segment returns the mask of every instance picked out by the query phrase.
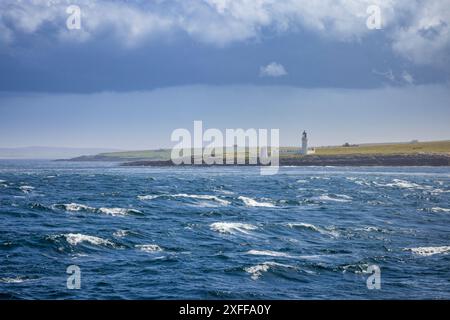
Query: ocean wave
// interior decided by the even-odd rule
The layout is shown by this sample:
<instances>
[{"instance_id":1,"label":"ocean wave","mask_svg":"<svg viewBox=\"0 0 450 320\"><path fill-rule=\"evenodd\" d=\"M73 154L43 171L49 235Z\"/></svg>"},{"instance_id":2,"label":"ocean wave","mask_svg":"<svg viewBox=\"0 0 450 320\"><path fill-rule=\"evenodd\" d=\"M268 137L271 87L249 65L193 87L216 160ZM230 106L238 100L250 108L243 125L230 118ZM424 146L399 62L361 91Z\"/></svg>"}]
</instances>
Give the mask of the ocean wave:
<instances>
[{"instance_id":1,"label":"ocean wave","mask_svg":"<svg viewBox=\"0 0 450 320\"><path fill-rule=\"evenodd\" d=\"M106 207L96 208L81 204L75 203L71 203L67 204L57 204L53 205L53 208L57 208L65 210L65 211L74 212L84 211L104 214L114 216L123 216L129 214L142 214L142 212L138 210L129 208L108 208Z\"/></svg>"},{"instance_id":2,"label":"ocean wave","mask_svg":"<svg viewBox=\"0 0 450 320\"><path fill-rule=\"evenodd\" d=\"M155 244L145 244L143 245L136 245L135 247L142 251L149 253L158 252L160 252L164 250L159 246Z\"/></svg>"},{"instance_id":3,"label":"ocean wave","mask_svg":"<svg viewBox=\"0 0 450 320\"><path fill-rule=\"evenodd\" d=\"M246 253L252 255L266 256L279 257L293 258L292 257L292 256L285 253L281 252L266 250L250 250Z\"/></svg>"},{"instance_id":4,"label":"ocean wave","mask_svg":"<svg viewBox=\"0 0 450 320\"><path fill-rule=\"evenodd\" d=\"M345 195L339 195L337 194L332 197L331 196L327 194L323 194L323 195L317 197L313 197L312 200L320 201L324 201L343 202L349 202L353 199L349 196Z\"/></svg>"},{"instance_id":5,"label":"ocean wave","mask_svg":"<svg viewBox=\"0 0 450 320\"><path fill-rule=\"evenodd\" d=\"M275 207L272 203L266 202L259 202L251 198L242 196L239 196L238 199L244 202L245 205L249 207Z\"/></svg>"},{"instance_id":6,"label":"ocean wave","mask_svg":"<svg viewBox=\"0 0 450 320\"><path fill-rule=\"evenodd\" d=\"M284 268L295 268L292 266L278 263L269 261L270 262L264 262L261 264L245 268L244 269L246 272L250 274L253 280L257 280L262 276L263 272L266 272L273 268L279 267Z\"/></svg>"},{"instance_id":7,"label":"ocean wave","mask_svg":"<svg viewBox=\"0 0 450 320\"><path fill-rule=\"evenodd\" d=\"M63 234L51 237L53 239L61 237L65 238L66 242L74 246L86 242L95 245L108 246L115 247L115 244L110 241L109 240L94 236L82 234L80 233L70 233L66 234Z\"/></svg>"},{"instance_id":8,"label":"ocean wave","mask_svg":"<svg viewBox=\"0 0 450 320\"><path fill-rule=\"evenodd\" d=\"M202 200L211 200L219 203L222 205L229 205L230 203L229 201L225 200L213 195L199 195L181 194L175 194L177 195L173 195L173 197L180 197L197 199Z\"/></svg>"},{"instance_id":9,"label":"ocean wave","mask_svg":"<svg viewBox=\"0 0 450 320\"><path fill-rule=\"evenodd\" d=\"M357 274L369 274L370 272L368 271L369 265L368 263L355 263L357 264L352 264L341 266L338 268L341 269L343 273L351 272Z\"/></svg>"},{"instance_id":10,"label":"ocean wave","mask_svg":"<svg viewBox=\"0 0 450 320\"><path fill-rule=\"evenodd\" d=\"M318 227L312 224L306 223L288 223L287 225L291 228L302 228L307 229L323 234L334 237L338 237L340 236L339 232L330 228L326 228Z\"/></svg>"},{"instance_id":11,"label":"ocean wave","mask_svg":"<svg viewBox=\"0 0 450 320\"><path fill-rule=\"evenodd\" d=\"M423 189L423 186L417 184L409 181L398 179L393 179L391 183L384 184L375 182L374 183L373 181L374 185L382 187L394 187L398 188L415 189Z\"/></svg>"},{"instance_id":12,"label":"ocean wave","mask_svg":"<svg viewBox=\"0 0 450 320\"><path fill-rule=\"evenodd\" d=\"M246 234L250 233L248 231L256 230L257 228L256 226L249 224L233 222L218 222L210 224L210 227L212 230L217 231L221 233L227 233L231 234L242 233Z\"/></svg>"},{"instance_id":13,"label":"ocean wave","mask_svg":"<svg viewBox=\"0 0 450 320\"><path fill-rule=\"evenodd\" d=\"M139 195L136 197L140 200L152 200L157 198L161 196L158 195Z\"/></svg>"},{"instance_id":14,"label":"ocean wave","mask_svg":"<svg viewBox=\"0 0 450 320\"><path fill-rule=\"evenodd\" d=\"M23 185L25 186L20 186L19 188L22 192L26 193L29 193L35 189L33 186Z\"/></svg>"},{"instance_id":15,"label":"ocean wave","mask_svg":"<svg viewBox=\"0 0 450 320\"><path fill-rule=\"evenodd\" d=\"M60 208L66 211L74 212L83 211L95 211L95 208L87 206L87 205L80 204L74 203L71 203L67 204L56 204L52 206L55 208Z\"/></svg>"},{"instance_id":16,"label":"ocean wave","mask_svg":"<svg viewBox=\"0 0 450 320\"><path fill-rule=\"evenodd\" d=\"M131 214L142 214L142 212L138 210L134 209L122 208L111 208L101 207L103 208L99 208L97 211L101 213L113 216L121 216Z\"/></svg>"},{"instance_id":17,"label":"ocean wave","mask_svg":"<svg viewBox=\"0 0 450 320\"><path fill-rule=\"evenodd\" d=\"M409 248L405 248L404 250L413 252L414 254L422 256L430 256L438 254L448 254L450 251L450 246L441 246L439 247L423 247Z\"/></svg>"},{"instance_id":18,"label":"ocean wave","mask_svg":"<svg viewBox=\"0 0 450 320\"><path fill-rule=\"evenodd\" d=\"M355 228L353 229L356 231L373 232L379 232L384 233L389 232L386 230L378 227L372 226L365 226L367 227Z\"/></svg>"},{"instance_id":19,"label":"ocean wave","mask_svg":"<svg viewBox=\"0 0 450 320\"><path fill-rule=\"evenodd\" d=\"M113 235L114 236L118 238L122 238L128 235L129 233L129 231L127 230L118 230L114 232Z\"/></svg>"},{"instance_id":20,"label":"ocean wave","mask_svg":"<svg viewBox=\"0 0 450 320\"><path fill-rule=\"evenodd\" d=\"M450 193L450 190L444 190L440 188L436 188L438 189L434 189L430 191L433 194Z\"/></svg>"},{"instance_id":21,"label":"ocean wave","mask_svg":"<svg viewBox=\"0 0 450 320\"><path fill-rule=\"evenodd\" d=\"M450 209L448 208L437 207L434 207L430 209L432 210L430 211L435 212L450 212Z\"/></svg>"},{"instance_id":22,"label":"ocean wave","mask_svg":"<svg viewBox=\"0 0 450 320\"><path fill-rule=\"evenodd\" d=\"M140 200L152 200L160 197L179 198L190 198L200 200L207 200L214 201L222 205L226 206L230 204L230 201L225 200L213 195L206 195L186 194L175 194L173 195L141 195L137 197Z\"/></svg>"},{"instance_id":23,"label":"ocean wave","mask_svg":"<svg viewBox=\"0 0 450 320\"><path fill-rule=\"evenodd\" d=\"M221 189L214 189L215 192L217 192L227 195L231 195L236 194L232 191Z\"/></svg>"},{"instance_id":24,"label":"ocean wave","mask_svg":"<svg viewBox=\"0 0 450 320\"><path fill-rule=\"evenodd\" d=\"M31 280L23 277L18 277L20 276L12 278L13 277L8 277L0 278L0 283L15 284L22 283L26 281L27 281Z\"/></svg>"}]
</instances>

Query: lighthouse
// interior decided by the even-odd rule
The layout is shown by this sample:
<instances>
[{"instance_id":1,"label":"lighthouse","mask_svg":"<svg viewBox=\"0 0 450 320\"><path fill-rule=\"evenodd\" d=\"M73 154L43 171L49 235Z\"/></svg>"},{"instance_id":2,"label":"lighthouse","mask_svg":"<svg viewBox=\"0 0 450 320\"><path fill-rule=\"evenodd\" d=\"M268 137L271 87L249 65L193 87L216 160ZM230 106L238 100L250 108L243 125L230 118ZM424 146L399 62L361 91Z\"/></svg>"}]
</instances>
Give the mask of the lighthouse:
<instances>
[{"instance_id":1,"label":"lighthouse","mask_svg":"<svg viewBox=\"0 0 450 320\"><path fill-rule=\"evenodd\" d=\"M303 131L302 138L302 146L300 152L300 154L305 155L309 154L308 153L308 140L306 131Z\"/></svg>"}]
</instances>

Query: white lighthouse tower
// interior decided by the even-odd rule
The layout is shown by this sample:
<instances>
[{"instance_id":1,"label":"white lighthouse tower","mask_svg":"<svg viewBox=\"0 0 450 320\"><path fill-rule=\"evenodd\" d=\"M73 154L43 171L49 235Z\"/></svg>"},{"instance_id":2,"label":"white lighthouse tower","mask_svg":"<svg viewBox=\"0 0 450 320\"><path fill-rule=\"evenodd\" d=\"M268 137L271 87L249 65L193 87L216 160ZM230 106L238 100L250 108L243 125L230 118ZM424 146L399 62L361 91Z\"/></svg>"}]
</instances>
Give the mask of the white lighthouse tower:
<instances>
[{"instance_id":1,"label":"white lighthouse tower","mask_svg":"<svg viewBox=\"0 0 450 320\"><path fill-rule=\"evenodd\" d=\"M306 131L303 131L302 138L302 146L300 152L300 154L305 155L309 154L308 153L308 140Z\"/></svg>"}]
</instances>

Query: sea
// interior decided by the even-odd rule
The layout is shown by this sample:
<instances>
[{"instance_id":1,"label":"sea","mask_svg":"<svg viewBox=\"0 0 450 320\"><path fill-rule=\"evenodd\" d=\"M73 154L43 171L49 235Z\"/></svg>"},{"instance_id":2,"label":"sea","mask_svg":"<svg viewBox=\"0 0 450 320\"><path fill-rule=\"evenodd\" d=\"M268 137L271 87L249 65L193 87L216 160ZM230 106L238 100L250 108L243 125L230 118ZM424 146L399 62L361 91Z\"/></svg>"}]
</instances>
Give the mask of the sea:
<instances>
[{"instance_id":1,"label":"sea","mask_svg":"<svg viewBox=\"0 0 450 320\"><path fill-rule=\"evenodd\" d=\"M282 167L277 175L262 176L256 167L122 167L116 163L94 162L61 162L41 160L0 160L0 299L445 299L450 299L450 167Z\"/></svg>"}]
</instances>

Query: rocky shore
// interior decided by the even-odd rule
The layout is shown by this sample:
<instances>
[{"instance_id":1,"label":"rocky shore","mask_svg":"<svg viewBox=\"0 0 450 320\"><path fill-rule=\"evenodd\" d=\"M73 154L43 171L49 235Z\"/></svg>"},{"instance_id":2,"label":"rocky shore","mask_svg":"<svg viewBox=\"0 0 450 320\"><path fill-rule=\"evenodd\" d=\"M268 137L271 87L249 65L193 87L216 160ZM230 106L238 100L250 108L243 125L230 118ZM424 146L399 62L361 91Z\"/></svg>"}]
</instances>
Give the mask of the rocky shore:
<instances>
[{"instance_id":1,"label":"rocky shore","mask_svg":"<svg viewBox=\"0 0 450 320\"><path fill-rule=\"evenodd\" d=\"M300 157L281 157L279 163L280 166L450 166L450 154L399 154L397 155L334 155L330 156L326 155L312 155ZM134 161L122 163L121 166L175 166L171 160L166 160L162 161ZM256 165L245 164L241 164L241 166L254 166ZM183 166L192 166L188 164ZM234 165L225 165L229 167Z\"/></svg>"}]
</instances>

